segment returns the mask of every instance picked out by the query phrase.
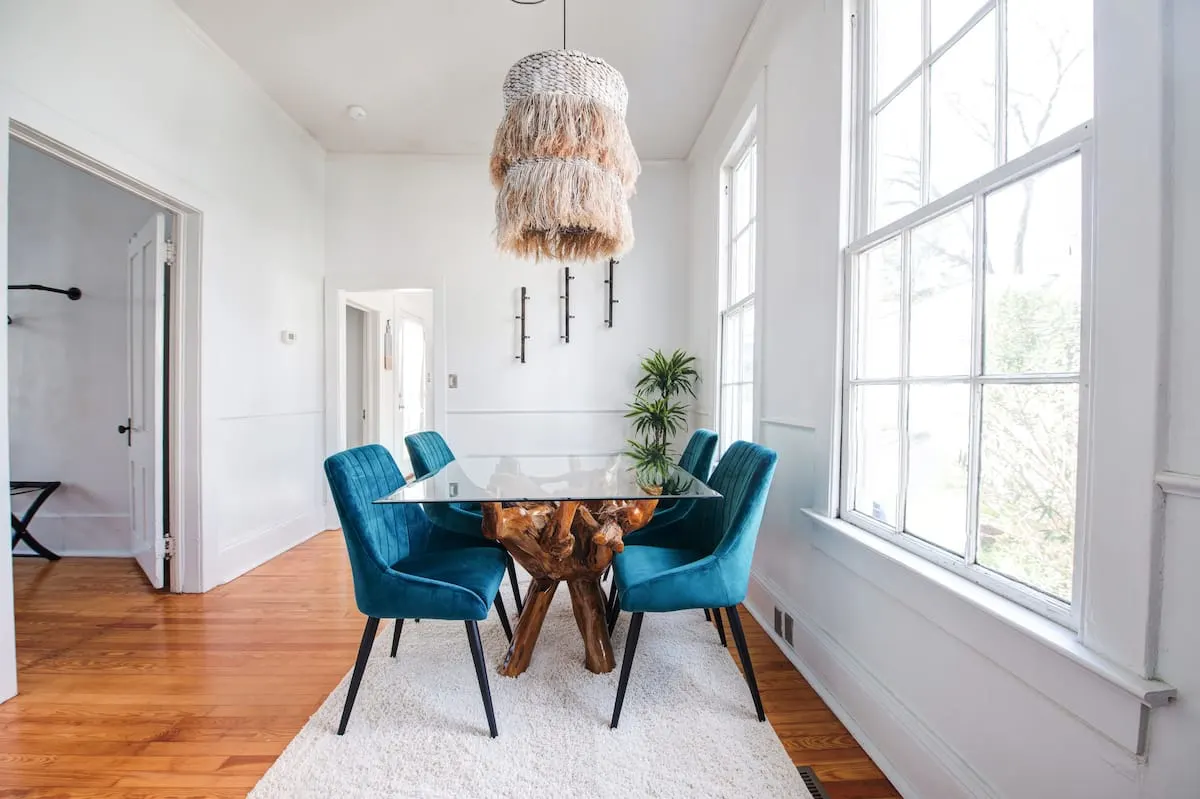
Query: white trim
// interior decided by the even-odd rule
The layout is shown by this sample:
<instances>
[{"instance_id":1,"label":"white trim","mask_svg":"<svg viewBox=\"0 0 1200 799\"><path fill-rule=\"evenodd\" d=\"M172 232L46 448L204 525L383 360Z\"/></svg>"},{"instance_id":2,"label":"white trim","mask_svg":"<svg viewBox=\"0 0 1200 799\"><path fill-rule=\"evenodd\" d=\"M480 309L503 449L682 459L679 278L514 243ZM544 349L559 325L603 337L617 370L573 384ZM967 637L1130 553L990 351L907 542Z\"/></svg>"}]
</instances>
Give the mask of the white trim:
<instances>
[{"instance_id":1,"label":"white trim","mask_svg":"<svg viewBox=\"0 0 1200 799\"><path fill-rule=\"evenodd\" d=\"M246 533L241 540L220 550L221 583L229 582L328 529L337 529L327 527L327 507L318 507L285 522L268 529Z\"/></svg>"},{"instance_id":2,"label":"white trim","mask_svg":"<svg viewBox=\"0 0 1200 799\"><path fill-rule=\"evenodd\" d=\"M754 572L744 606L901 794L908 799L942 799L954 796L995 798L985 781L942 739L907 707L864 665L801 609L788 604L782 590L770 580ZM794 619L793 647L776 635L769 620L769 608L760 607L757 598L761 593L772 605L788 612Z\"/></svg>"},{"instance_id":3,"label":"white trim","mask_svg":"<svg viewBox=\"0 0 1200 799\"><path fill-rule=\"evenodd\" d=\"M813 522L812 545L1007 670L1120 745L1139 755L1136 728L1114 729L1098 716L1114 715L1087 691L1076 666L1119 690L1121 694L1148 708L1162 707L1177 697L1176 688L1164 682L1144 678L1084 646L1072 631L1012 602L884 539L848 523L807 510L804 515ZM1028 652L1042 650L1060 656L1059 660L1034 663ZM998 635L996 626L980 621L999 621L1007 630L1020 634L1017 638ZM948 596L962 601L946 602Z\"/></svg>"},{"instance_id":4,"label":"white trim","mask_svg":"<svg viewBox=\"0 0 1200 799\"><path fill-rule=\"evenodd\" d=\"M1200 475L1163 470L1157 473L1155 479L1158 486L1165 494L1200 498Z\"/></svg>"},{"instance_id":5,"label":"white trim","mask_svg":"<svg viewBox=\"0 0 1200 799\"><path fill-rule=\"evenodd\" d=\"M450 409L446 411L447 415L596 415L619 414L623 415L628 412L628 408L588 409L569 409L559 408L557 409Z\"/></svg>"},{"instance_id":6,"label":"white trim","mask_svg":"<svg viewBox=\"0 0 1200 799\"><path fill-rule=\"evenodd\" d=\"M763 417L760 424L777 426L801 430L809 432L815 432L815 427L801 422L797 420L788 419L783 417Z\"/></svg>"}]
</instances>

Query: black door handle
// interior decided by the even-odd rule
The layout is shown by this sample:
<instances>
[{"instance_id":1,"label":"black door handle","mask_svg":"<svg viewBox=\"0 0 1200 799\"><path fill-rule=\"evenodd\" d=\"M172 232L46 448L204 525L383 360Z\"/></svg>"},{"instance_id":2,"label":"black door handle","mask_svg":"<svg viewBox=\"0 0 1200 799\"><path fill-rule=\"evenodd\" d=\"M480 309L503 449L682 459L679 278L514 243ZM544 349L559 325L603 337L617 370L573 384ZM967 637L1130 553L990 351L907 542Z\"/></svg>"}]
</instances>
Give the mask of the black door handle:
<instances>
[{"instance_id":1,"label":"black door handle","mask_svg":"<svg viewBox=\"0 0 1200 799\"><path fill-rule=\"evenodd\" d=\"M127 446L131 446L131 433L132 429L131 422L131 418L127 419L127 423L122 425L118 425L118 433L126 436L127 442Z\"/></svg>"}]
</instances>

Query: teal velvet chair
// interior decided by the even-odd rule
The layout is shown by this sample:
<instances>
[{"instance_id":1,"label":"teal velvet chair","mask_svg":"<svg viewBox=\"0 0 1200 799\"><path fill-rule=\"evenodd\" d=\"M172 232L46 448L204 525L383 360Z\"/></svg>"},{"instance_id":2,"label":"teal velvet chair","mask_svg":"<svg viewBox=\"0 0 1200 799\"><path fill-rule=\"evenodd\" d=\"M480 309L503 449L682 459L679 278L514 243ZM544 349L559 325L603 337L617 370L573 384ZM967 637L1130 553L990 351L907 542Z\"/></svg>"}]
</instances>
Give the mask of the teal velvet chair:
<instances>
[{"instance_id":1,"label":"teal velvet chair","mask_svg":"<svg viewBox=\"0 0 1200 799\"><path fill-rule=\"evenodd\" d=\"M441 434L435 431L424 431L405 436L405 445L412 463L415 477L419 479L439 470L454 459L454 455ZM435 524L463 535L482 538L482 514L478 503L431 503L426 511ZM518 614L524 610L514 562L506 551L506 567Z\"/></svg>"},{"instance_id":2,"label":"teal velvet chair","mask_svg":"<svg viewBox=\"0 0 1200 799\"><path fill-rule=\"evenodd\" d=\"M395 657L404 618L464 621L491 736L498 735L477 623L487 617L490 605L496 608L507 637L513 637L499 591L505 569L505 553L499 546L478 538L456 534L435 526L418 504L378 504L374 502L406 484L390 453L380 445L368 445L332 455L325 462L325 471L344 534L352 571L356 603L367 618L337 734L345 732L381 617L396 619L391 655Z\"/></svg>"},{"instance_id":3,"label":"teal velvet chair","mask_svg":"<svg viewBox=\"0 0 1200 799\"><path fill-rule=\"evenodd\" d=\"M754 443L737 441L724 453L708 484L722 495L722 499L698 500L696 509L676 524L666 526L647 535L641 542L626 547L614 560L618 609L632 612L611 726L617 726L645 613L713 608L719 619L720 608L725 608L758 718L765 720L754 672L737 609L746 596L753 553L777 457L775 452ZM610 627L617 615L610 616Z\"/></svg>"}]
</instances>

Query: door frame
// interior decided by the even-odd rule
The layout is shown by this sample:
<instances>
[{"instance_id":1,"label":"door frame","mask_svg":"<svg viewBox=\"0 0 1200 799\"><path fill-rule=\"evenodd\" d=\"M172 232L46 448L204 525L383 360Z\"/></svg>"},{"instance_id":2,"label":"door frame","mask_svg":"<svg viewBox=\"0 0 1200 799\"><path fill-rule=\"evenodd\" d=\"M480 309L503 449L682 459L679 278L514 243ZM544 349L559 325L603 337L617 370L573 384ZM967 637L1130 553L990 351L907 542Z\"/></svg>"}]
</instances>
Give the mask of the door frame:
<instances>
[{"instance_id":1,"label":"door frame","mask_svg":"<svg viewBox=\"0 0 1200 799\"><path fill-rule=\"evenodd\" d=\"M345 307L350 302L347 293L404 290L427 290L432 292L433 317L429 332L432 339L433 361L431 367L433 387L430 393L433 407L425 417L433 430L446 432L446 402L447 368L445 324L446 281L442 278L436 286L420 285L388 285L391 281L384 278L325 278L325 424L326 430L325 455L331 455L346 449L345 410ZM327 485L325 493L327 515L326 524L329 529L341 527Z\"/></svg>"},{"instance_id":2,"label":"door frame","mask_svg":"<svg viewBox=\"0 0 1200 799\"><path fill-rule=\"evenodd\" d=\"M175 252L166 305L167 363L164 391L167 400L164 462L165 517L175 545L165 575L167 590L174 592L202 592L203 584L204 545L201 522L200 307L201 240L203 212L76 149L14 119L9 119L8 137L155 204L170 215ZM0 258L0 269L7 280L7 258ZM0 152L7 159L7 140ZM2 342L7 350L7 328ZM11 192L11 185L5 183L4 190ZM5 414L8 397L3 398Z\"/></svg>"}]
</instances>

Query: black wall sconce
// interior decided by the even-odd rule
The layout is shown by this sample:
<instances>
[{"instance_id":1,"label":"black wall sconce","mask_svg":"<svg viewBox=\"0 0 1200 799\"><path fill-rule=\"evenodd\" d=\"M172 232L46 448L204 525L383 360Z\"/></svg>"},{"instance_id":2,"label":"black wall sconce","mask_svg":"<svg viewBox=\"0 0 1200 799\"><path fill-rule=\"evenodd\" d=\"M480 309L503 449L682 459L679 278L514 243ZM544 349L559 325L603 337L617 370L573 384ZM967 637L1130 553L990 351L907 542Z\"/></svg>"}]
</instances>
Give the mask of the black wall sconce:
<instances>
[{"instance_id":1,"label":"black wall sconce","mask_svg":"<svg viewBox=\"0 0 1200 799\"><path fill-rule=\"evenodd\" d=\"M520 323L519 343L520 349L520 354L513 357L522 364L526 363L526 341L530 338L526 333L526 305L528 298L526 286L522 286L520 290L520 314L515 317Z\"/></svg>"},{"instance_id":2,"label":"black wall sconce","mask_svg":"<svg viewBox=\"0 0 1200 799\"><path fill-rule=\"evenodd\" d=\"M570 311L570 283L574 278L570 273L570 267L564 267L564 292L560 297L564 302L564 332L559 338L565 343L570 343L570 320L574 318Z\"/></svg>"},{"instance_id":3,"label":"black wall sconce","mask_svg":"<svg viewBox=\"0 0 1200 799\"><path fill-rule=\"evenodd\" d=\"M65 295L69 300L76 301L82 297L82 293L80 289L76 287L72 287L65 289L51 287L39 284L11 284L7 286L9 290L20 290L41 291ZM14 323L10 315L7 318L8 325Z\"/></svg>"},{"instance_id":4,"label":"black wall sconce","mask_svg":"<svg viewBox=\"0 0 1200 799\"><path fill-rule=\"evenodd\" d=\"M608 278L603 282L607 285L608 304L606 321L606 325L609 329L613 327L613 306L619 302L615 297L614 268L618 261L611 257L608 262Z\"/></svg>"}]
</instances>

